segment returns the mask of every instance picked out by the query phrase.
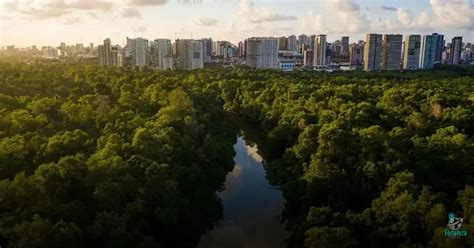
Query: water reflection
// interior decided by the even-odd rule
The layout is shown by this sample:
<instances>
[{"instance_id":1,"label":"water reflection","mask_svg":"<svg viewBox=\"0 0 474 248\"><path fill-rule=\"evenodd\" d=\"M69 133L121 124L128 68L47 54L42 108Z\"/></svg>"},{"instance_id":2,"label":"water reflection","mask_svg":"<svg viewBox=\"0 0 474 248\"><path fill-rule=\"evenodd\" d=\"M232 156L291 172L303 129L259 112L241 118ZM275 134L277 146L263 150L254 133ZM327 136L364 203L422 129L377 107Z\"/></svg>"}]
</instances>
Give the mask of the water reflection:
<instances>
[{"instance_id":1,"label":"water reflection","mask_svg":"<svg viewBox=\"0 0 474 248\"><path fill-rule=\"evenodd\" d=\"M271 186L265 176L265 171L261 163L262 159L258 154L257 149L253 147L246 146L243 138L238 138L237 142L234 146L236 153L234 170L226 176L225 187L224 191L217 193L222 200L224 209L223 218L213 229L202 237L198 247L201 248L207 247L212 248L251 248L256 247L261 248L270 247L274 248L285 247L284 239L289 235L284 229L284 225L279 221L278 217L284 207L284 201L281 191Z\"/></svg>"}]
</instances>

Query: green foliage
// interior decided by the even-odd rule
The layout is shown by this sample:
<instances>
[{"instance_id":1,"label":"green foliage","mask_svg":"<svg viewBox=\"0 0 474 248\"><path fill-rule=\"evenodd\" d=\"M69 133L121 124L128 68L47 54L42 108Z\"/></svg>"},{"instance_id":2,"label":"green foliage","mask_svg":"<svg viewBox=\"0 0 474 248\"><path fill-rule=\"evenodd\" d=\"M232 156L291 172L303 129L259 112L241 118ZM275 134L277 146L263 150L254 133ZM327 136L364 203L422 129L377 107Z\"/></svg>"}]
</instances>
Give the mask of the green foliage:
<instances>
[{"instance_id":1,"label":"green foliage","mask_svg":"<svg viewBox=\"0 0 474 248\"><path fill-rule=\"evenodd\" d=\"M236 131L228 125L222 103L201 84L188 81L184 75L157 72L99 68L85 64L40 63L29 65L0 63L0 70L0 208L0 240L8 239L9 247L194 247L202 234L220 218L221 205L214 192L220 188L227 172L232 168L233 144L236 138ZM215 88L213 94L218 94Z\"/></svg>"},{"instance_id":2,"label":"green foliage","mask_svg":"<svg viewBox=\"0 0 474 248\"><path fill-rule=\"evenodd\" d=\"M245 130L246 140L257 142L270 180L282 188L287 201L284 216L293 234L289 241L289 247L353 247L357 246L388 247L460 247L474 244L472 237L462 240L447 240L443 233L447 212L458 211L464 214L466 227L473 234L474 136L473 67L443 67L429 71L407 72L339 72L330 74L305 71L288 73L267 70L233 69L208 69L188 71L161 71L102 68L84 63L40 62L32 64L0 63L0 240L7 239L12 247L194 247L202 234L221 217L221 204L214 192L221 187L226 174L232 168L236 133L233 124Z\"/></svg>"}]
</instances>

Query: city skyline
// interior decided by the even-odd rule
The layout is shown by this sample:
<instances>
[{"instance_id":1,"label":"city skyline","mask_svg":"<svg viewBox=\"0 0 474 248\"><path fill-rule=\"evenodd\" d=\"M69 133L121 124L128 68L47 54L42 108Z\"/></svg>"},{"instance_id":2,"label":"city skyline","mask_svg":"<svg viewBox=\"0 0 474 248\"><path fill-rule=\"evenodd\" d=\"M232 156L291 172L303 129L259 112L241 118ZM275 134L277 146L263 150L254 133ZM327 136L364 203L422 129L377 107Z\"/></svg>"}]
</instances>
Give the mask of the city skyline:
<instances>
[{"instance_id":1,"label":"city skyline","mask_svg":"<svg viewBox=\"0 0 474 248\"><path fill-rule=\"evenodd\" d=\"M106 38L110 38L120 45L125 45L127 37L143 37L148 39L165 38L173 40L177 38L200 38L211 37L215 40L228 40L235 44L248 37L269 36L273 37L306 34L327 34L329 43L343 36L350 36L350 43L365 39L365 33L389 33L406 35L413 34L428 34L434 32L444 33L446 41L456 36L463 36L465 42L474 41L474 0L445 0L417 1L413 3L409 1L382 1L378 0L364 1L347 0L325 1L301 1L293 2L282 0L277 1L229 0L181 0L177 1L155 0L96 1L88 0L55 0L41 1L5 0L0 5L0 46L15 45L21 47L36 45L56 45L61 42L72 43L99 43Z\"/></svg>"}]
</instances>

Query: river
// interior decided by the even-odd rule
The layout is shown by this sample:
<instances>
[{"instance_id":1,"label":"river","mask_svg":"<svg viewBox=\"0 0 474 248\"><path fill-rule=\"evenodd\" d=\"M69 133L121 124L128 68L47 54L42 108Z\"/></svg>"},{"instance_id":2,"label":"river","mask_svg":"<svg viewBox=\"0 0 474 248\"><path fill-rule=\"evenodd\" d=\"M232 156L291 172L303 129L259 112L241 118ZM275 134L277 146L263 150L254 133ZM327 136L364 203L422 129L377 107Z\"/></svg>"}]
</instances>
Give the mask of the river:
<instances>
[{"instance_id":1,"label":"river","mask_svg":"<svg viewBox=\"0 0 474 248\"><path fill-rule=\"evenodd\" d=\"M223 217L212 230L202 236L198 248L281 248L286 247L285 240L290 234L284 230L284 224L280 222L279 218L280 214L284 207L284 199L280 190L272 186L266 178L266 173L262 164L262 160L256 147L246 146L243 138L239 137L234 147L236 154L234 158L235 164L234 168L226 177L223 192L217 192L223 203Z\"/></svg>"}]
</instances>

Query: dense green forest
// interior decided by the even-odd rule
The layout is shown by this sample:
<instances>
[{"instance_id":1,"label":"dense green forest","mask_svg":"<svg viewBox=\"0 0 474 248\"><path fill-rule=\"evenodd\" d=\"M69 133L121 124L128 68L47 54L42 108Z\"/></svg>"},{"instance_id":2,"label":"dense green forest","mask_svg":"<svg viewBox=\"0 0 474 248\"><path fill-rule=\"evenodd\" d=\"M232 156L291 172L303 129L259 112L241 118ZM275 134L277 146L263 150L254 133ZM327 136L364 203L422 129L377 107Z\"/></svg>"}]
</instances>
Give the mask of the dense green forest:
<instances>
[{"instance_id":1,"label":"dense green forest","mask_svg":"<svg viewBox=\"0 0 474 248\"><path fill-rule=\"evenodd\" d=\"M472 247L474 238L474 69L470 67L449 67L417 72L354 72L320 73L302 71L289 73L268 70L234 69L205 69L189 71L161 71L103 68L85 63L45 62L31 64L2 62L0 68L0 240L12 247L194 247L200 238L222 215L222 205L214 192L222 187L226 173L232 169L233 145L240 128L248 140L257 143L271 183L281 187L287 202L282 216L292 234L288 242L289 247ZM463 229L468 229L468 237L455 239L444 237L448 211L464 217Z\"/></svg>"}]
</instances>

